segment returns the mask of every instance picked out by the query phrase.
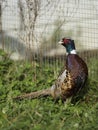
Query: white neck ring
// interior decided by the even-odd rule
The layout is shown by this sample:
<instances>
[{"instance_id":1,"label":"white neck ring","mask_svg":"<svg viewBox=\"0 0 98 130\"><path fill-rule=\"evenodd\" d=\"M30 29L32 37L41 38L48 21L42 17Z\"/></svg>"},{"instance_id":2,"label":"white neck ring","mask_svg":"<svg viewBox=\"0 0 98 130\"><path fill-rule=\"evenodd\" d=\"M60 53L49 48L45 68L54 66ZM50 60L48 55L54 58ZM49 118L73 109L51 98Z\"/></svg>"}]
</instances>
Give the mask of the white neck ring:
<instances>
[{"instance_id":1,"label":"white neck ring","mask_svg":"<svg viewBox=\"0 0 98 130\"><path fill-rule=\"evenodd\" d=\"M71 52L66 54L77 54L76 50L74 48L72 51L69 51Z\"/></svg>"},{"instance_id":2,"label":"white neck ring","mask_svg":"<svg viewBox=\"0 0 98 130\"><path fill-rule=\"evenodd\" d=\"M69 53L72 54L77 54L75 49L74 49Z\"/></svg>"}]
</instances>

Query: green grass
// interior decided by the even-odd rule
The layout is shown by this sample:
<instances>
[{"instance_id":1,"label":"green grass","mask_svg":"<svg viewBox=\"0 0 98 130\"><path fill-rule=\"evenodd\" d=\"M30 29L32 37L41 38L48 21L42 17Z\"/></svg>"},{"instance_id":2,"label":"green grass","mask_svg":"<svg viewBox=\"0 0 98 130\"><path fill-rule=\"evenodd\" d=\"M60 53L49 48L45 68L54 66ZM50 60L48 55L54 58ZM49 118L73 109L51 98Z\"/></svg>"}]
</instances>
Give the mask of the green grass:
<instances>
[{"instance_id":1,"label":"green grass","mask_svg":"<svg viewBox=\"0 0 98 130\"><path fill-rule=\"evenodd\" d=\"M17 101L13 101L12 97L25 93L50 87L54 82L60 70L62 65L57 61L53 63L50 64L49 65L47 61L46 64L40 65L39 63L33 62L32 64L27 62L15 62L8 59L6 55L2 52L2 54L0 50L0 54L3 58L0 62L0 130L55 130L98 130L98 62L96 59L92 59L88 61L89 73L89 78L87 83L85 87L86 87L81 94L76 97L75 96L74 102L67 104L68 105L62 103L60 99L58 103L55 103L51 97L38 99L30 100ZM84 91L86 91L85 94L84 93L83 95Z\"/></svg>"}]
</instances>

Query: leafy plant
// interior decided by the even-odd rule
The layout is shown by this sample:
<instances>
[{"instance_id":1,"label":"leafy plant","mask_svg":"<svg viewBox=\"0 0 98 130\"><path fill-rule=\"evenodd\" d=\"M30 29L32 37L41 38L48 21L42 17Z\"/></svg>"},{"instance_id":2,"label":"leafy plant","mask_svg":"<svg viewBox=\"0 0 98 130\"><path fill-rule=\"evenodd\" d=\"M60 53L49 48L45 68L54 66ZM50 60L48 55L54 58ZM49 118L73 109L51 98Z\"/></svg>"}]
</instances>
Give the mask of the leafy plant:
<instances>
[{"instance_id":1,"label":"leafy plant","mask_svg":"<svg viewBox=\"0 0 98 130\"><path fill-rule=\"evenodd\" d=\"M97 92L98 84L97 78L98 66L98 61L94 59L92 59L93 63L90 61L88 61L89 73L89 77L88 82L85 87L89 88L87 92L85 93L84 97L79 99L77 102L67 104L63 104L59 99L58 103L54 103L53 99L50 97L32 100L14 101L13 98L14 97L21 94L46 88L48 88L53 84L56 77L55 74L55 68L59 73L60 67L60 63L58 69L56 69L56 65L59 61L55 60L52 64L47 62L47 60L41 67L39 63L37 63L34 65L28 62L21 61L17 62L11 60L7 58L6 60L2 59L0 62L0 130L44 130L42 129L51 130L55 129L58 130L65 130L65 129L69 130L73 129L74 130L88 130L92 129L97 130L98 128L98 90Z\"/></svg>"}]
</instances>

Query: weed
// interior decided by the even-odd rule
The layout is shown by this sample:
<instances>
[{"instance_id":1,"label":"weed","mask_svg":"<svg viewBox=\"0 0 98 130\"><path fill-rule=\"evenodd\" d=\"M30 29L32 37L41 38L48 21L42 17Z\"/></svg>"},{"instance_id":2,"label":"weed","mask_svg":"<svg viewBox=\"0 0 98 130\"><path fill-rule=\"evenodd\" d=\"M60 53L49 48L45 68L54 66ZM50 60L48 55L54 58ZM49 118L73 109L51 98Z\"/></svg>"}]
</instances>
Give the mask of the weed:
<instances>
[{"instance_id":1,"label":"weed","mask_svg":"<svg viewBox=\"0 0 98 130\"><path fill-rule=\"evenodd\" d=\"M57 130L65 130L65 129L69 130L73 129L74 130L97 130L98 128L98 81L97 77L98 71L98 62L94 59L93 59L88 62L89 72L89 77L88 82L85 87L89 88L86 92L82 99L80 98L78 94L76 99L78 98L77 102L68 104L67 106L60 101L60 99L58 103L54 103L54 102L51 97L44 98L31 100L15 101L14 102L12 98L18 95L25 93L42 89L47 88L51 86L55 80L56 76L54 76L54 68L53 64L50 64L51 67L49 67L48 63L47 63L42 66L40 66L38 62L34 67L31 63L22 61L17 62L13 61L8 58L2 58L0 62L0 130L44 130L42 129L48 130L52 130L56 129ZM60 69L55 69L59 72Z\"/></svg>"}]
</instances>

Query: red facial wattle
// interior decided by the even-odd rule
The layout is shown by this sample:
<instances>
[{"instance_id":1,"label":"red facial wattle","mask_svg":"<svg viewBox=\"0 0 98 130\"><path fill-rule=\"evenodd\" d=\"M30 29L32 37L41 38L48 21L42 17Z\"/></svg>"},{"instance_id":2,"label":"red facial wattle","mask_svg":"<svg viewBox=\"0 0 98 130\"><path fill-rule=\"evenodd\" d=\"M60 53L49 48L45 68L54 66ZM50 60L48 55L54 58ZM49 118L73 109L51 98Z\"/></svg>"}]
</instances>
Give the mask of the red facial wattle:
<instances>
[{"instance_id":1,"label":"red facial wattle","mask_svg":"<svg viewBox=\"0 0 98 130\"><path fill-rule=\"evenodd\" d=\"M64 44L65 44L69 43L69 39L63 39Z\"/></svg>"}]
</instances>

